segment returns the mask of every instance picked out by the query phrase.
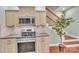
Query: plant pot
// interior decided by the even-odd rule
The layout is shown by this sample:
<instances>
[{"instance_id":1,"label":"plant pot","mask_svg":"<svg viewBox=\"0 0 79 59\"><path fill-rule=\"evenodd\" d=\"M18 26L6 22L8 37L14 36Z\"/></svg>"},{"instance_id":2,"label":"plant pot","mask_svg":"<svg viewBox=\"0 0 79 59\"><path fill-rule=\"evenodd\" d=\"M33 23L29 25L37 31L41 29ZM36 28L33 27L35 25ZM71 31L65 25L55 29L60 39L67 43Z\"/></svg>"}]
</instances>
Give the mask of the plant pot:
<instances>
[{"instance_id":1,"label":"plant pot","mask_svg":"<svg viewBox=\"0 0 79 59\"><path fill-rule=\"evenodd\" d=\"M60 52L64 52L64 50L65 46L63 44L59 44L59 50Z\"/></svg>"}]
</instances>

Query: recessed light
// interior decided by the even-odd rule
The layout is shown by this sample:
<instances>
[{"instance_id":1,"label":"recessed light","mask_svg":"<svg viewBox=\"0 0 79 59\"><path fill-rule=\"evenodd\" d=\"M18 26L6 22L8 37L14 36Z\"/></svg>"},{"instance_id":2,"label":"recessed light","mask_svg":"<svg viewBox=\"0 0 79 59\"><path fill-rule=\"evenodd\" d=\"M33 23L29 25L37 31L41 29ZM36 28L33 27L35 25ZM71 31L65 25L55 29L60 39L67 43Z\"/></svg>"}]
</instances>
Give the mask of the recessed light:
<instances>
[{"instance_id":1,"label":"recessed light","mask_svg":"<svg viewBox=\"0 0 79 59\"><path fill-rule=\"evenodd\" d=\"M65 9L67 8L63 8L63 12Z\"/></svg>"}]
</instances>

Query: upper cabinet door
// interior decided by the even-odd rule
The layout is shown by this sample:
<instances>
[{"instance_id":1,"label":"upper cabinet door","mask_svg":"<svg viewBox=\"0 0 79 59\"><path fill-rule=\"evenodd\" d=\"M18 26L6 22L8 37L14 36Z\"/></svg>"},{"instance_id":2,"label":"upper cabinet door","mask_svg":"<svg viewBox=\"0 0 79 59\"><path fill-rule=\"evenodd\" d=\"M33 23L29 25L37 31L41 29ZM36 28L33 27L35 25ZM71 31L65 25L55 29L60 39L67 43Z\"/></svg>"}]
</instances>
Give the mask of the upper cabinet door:
<instances>
[{"instance_id":1,"label":"upper cabinet door","mask_svg":"<svg viewBox=\"0 0 79 59\"><path fill-rule=\"evenodd\" d=\"M46 12L44 11L36 11L36 24L39 25L46 25Z\"/></svg>"},{"instance_id":2,"label":"upper cabinet door","mask_svg":"<svg viewBox=\"0 0 79 59\"><path fill-rule=\"evenodd\" d=\"M19 20L18 15L18 11L14 10L7 10L5 11L6 21L6 25L9 26L18 26Z\"/></svg>"}]
</instances>

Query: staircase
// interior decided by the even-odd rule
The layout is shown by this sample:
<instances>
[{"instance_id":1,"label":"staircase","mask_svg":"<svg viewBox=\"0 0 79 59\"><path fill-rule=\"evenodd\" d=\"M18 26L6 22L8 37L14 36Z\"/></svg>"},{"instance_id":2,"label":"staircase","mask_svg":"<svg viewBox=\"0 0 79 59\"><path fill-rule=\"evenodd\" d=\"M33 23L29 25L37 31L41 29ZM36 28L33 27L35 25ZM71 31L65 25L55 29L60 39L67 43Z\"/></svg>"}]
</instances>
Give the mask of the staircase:
<instances>
[{"instance_id":1,"label":"staircase","mask_svg":"<svg viewBox=\"0 0 79 59\"><path fill-rule=\"evenodd\" d=\"M47 21L49 25L49 26L53 26L57 19L59 18L55 11L48 7L46 7L46 11Z\"/></svg>"},{"instance_id":2,"label":"staircase","mask_svg":"<svg viewBox=\"0 0 79 59\"><path fill-rule=\"evenodd\" d=\"M47 22L49 25L50 26L54 26L55 24L55 23L60 16L61 18L61 14L63 13L59 12L58 12L54 10L49 7L46 7L46 12ZM78 50L79 42L79 38L77 37L75 37L70 35L66 35L64 36L65 40L64 38L63 44L66 48L67 47L72 50L70 47L74 47L72 48L76 47L77 47ZM76 52L76 48L74 49ZM70 51L69 49L68 51ZM71 50L71 52L72 52L72 51Z\"/></svg>"},{"instance_id":3,"label":"staircase","mask_svg":"<svg viewBox=\"0 0 79 59\"><path fill-rule=\"evenodd\" d=\"M70 35L66 35L64 36L65 40L63 42L64 45L68 47L72 47L79 46L79 37L74 36Z\"/></svg>"}]
</instances>

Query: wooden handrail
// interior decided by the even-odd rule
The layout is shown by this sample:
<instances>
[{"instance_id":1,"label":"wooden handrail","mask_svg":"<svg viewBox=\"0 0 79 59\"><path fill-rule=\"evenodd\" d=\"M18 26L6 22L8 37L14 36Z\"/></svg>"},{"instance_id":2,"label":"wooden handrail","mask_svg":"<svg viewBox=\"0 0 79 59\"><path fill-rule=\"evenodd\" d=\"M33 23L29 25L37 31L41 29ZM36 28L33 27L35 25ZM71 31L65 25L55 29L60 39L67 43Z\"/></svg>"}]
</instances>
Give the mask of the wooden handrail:
<instances>
[{"instance_id":1,"label":"wooden handrail","mask_svg":"<svg viewBox=\"0 0 79 59\"><path fill-rule=\"evenodd\" d=\"M55 23L55 21L48 16L47 16L51 21Z\"/></svg>"},{"instance_id":2,"label":"wooden handrail","mask_svg":"<svg viewBox=\"0 0 79 59\"><path fill-rule=\"evenodd\" d=\"M51 15L52 14L58 18L60 18L58 16L47 7L46 8L50 13L51 11Z\"/></svg>"},{"instance_id":3,"label":"wooden handrail","mask_svg":"<svg viewBox=\"0 0 79 59\"><path fill-rule=\"evenodd\" d=\"M57 18L59 18L54 12L49 9L51 8L46 7L47 10L53 15ZM46 16L54 23L56 23L56 21L47 15Z\"/></svg>"}]
</instances>

